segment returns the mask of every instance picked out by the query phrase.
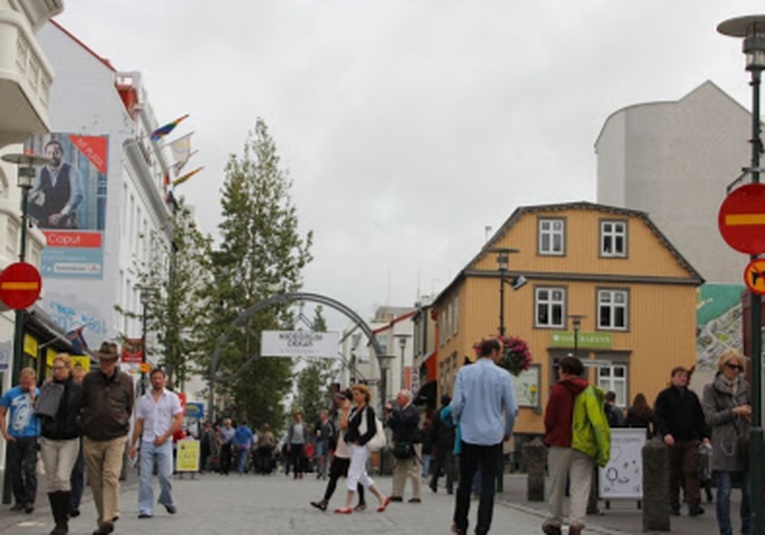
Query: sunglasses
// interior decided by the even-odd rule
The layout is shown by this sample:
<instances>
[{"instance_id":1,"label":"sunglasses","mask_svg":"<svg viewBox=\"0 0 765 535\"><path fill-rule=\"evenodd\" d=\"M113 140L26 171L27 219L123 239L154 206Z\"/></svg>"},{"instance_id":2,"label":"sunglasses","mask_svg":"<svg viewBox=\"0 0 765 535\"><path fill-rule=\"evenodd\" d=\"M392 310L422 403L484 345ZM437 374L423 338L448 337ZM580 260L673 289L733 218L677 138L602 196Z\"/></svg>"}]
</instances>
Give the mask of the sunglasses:
<instances>
[{"instance_id":1,"label":"sunglasses","mask_svg":"<svg viewBox=\"0 0 765 535\"><path fill-rule=\"evenodd\" d=\"M739 371L743 371L743 366L738 365L736 364L726 363L726 367L730 369Z\"/></svg>"}]
</instances>

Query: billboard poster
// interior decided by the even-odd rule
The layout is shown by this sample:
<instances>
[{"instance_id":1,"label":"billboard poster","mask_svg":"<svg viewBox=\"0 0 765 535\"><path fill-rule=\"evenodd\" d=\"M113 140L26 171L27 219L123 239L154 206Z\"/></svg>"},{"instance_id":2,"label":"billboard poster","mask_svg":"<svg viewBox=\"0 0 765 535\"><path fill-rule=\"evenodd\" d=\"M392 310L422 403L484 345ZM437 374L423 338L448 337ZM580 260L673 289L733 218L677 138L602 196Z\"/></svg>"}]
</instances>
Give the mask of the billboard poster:
<instances>
[{"instance_id":1,"label":"billboard poster","mask_svg":"<svg viewBox=\"0 0 765 535\"><path fill-rule=\"evenodd\" d=\"M108 135L92 136L69 133L52 133L30 138L25 145L25 150L51 158L51 163L39 168L29 192L28 209L29 216L42 231L46 238L46 247L42 250L41 269L43 278L78 278L82 279L103 278L103 249L107 184Z\"/></svg>"},{"instance_id":2,"label":"billboard poster","mask_svg":"<svg viewBox=\"0 0 765 535\"><path fill-rule=\"evenodd\" d=\"M743 336L741 294L745 289L744 285L707 283L698 288L697 317L697 365L700 370L716 370L717 359L726 350L732 348L743 352Z\"/></svg>"}]
</instances>

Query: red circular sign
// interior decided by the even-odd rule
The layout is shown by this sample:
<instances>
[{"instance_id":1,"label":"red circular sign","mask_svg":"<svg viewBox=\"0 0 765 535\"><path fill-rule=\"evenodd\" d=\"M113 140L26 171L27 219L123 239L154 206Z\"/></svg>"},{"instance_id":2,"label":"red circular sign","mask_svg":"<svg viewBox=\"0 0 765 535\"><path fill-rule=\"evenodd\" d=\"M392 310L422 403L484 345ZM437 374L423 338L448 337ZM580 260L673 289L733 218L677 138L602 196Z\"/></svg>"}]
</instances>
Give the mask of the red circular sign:
<instances>
[{"instance_id":1,"label":"red circular sign","mask_svg":"<svg viewBox=\"0 0 765 535\"><path fill-rule=\"evenodd\" d=\"M18 262L7 266L0 274L0 300L12 309L23 309L33 305L40 295L42 284L40 273L34 265L28 263Z\"/></svg>"},{"instance_id":2,"label":"red circular sign","mask_svg":"<svg viewBox=\"0 0 765 535\"><path fill-rule=\"evenodd\" d=\"M720 208L718 218L718 225L723 239L734 249L743 253L754 255L765 253L765 184L753 183L738 188L726 197Z\"/></svg>"}]
</instances>

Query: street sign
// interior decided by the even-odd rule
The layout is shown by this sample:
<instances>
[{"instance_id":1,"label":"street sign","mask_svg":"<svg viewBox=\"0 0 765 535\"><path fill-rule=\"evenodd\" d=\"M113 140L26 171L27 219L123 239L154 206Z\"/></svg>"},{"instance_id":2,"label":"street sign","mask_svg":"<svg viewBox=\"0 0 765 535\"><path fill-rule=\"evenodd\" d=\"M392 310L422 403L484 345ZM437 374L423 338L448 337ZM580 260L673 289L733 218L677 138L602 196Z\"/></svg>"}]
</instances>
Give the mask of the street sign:
<instances>
[{"instance_id":1,"label":"street sign","mask_svg":"<svg viewBox=\"0 0 765 535\"><path fill-rule=\"evenodd\" d=\"M204 414L204 404L200 402L186 402L186 412L185 414L187 418L192 418L199 419L203 418Z\"/></svg>"},{"instance_id":2,"label":"street sign","mask_svg":"<svg viewBox=\"0 0 765 535\"><path fill-rule=\"evenodd\" d=\"M143 362L139 364L139 369L141 373L150 373L152 368L151 364L147 362Z\"/></svg>"},{"instance_id":3,"label":"street sign","mask_svg":"<svg viewBox=\"0 0 765 535\"><path fill-rule=\"evenodd\" d=\"M765 258L760 258L752 261L748 264L744 272L744 282L751 291L760 295L765 295Z\"/></svg>"},{"instance_id":4,"label":"street sign","mask_svg":"<svg viewBox=\"0 0 765 535\"><path fill-rule=\"evenodd\" d=\"M727 196L720 208L718 216L718 224L721 235L729 246L740 252L752 255L760 254L765 252L765 184L753 183L739 187Z\"/></svg>"},{"instance_id":5,"label":"street sign","mask_svg":"<svg viewBox=\"0 0 765 535\"><path fill-rule=\"evenodd\" d=\"M24 309L32 305L38 299L41 292L42 284L40 273L34 265L23 262L18 262L12 264L5 268L0 275L0 300L11 309Z\"/></svg>"},{"instance_id":6,"label":"street sign","mask_svg":"<svg viewBox=\"0 0 765 535\"><path fill-rule=\"evenodd\" d=\"M584 366L587 367L599 368L604 367L609 367L613 365L613 361L602 359L582 359L581 361Z\"/></svg>"}]
</instances>

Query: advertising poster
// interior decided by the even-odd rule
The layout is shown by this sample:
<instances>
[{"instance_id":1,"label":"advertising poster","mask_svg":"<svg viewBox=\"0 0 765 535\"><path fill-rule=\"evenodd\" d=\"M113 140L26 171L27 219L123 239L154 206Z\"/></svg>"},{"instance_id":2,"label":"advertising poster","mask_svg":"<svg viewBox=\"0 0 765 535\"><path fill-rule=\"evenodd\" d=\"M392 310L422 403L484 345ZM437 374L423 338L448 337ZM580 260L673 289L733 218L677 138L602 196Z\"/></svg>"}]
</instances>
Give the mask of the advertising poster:
<instances>
[{"instance_id":1,"label":"advertising poster","mask_svg":"<svg viewBox=\"0 0 765 535\"><path fill-rule=\"evenodd\" d=\"M31 137L24 149L51 158L51 163L39 168L29 194L28 214L45 235L47 244L42 253L41 268L43 278L103 278L103 249L107 184L107 168L108 136L90 136L66 133L52 133L47 135Z\"/></svg>"},{"instance_id":2,"label":"advertising poster","mask_svg":"<svg viewBox=\"0 0 765 535\"><path fill-rule=\"evenodd\" d=\"M176 470L178 472L199 472L199 465L200 443L198 440L188 439L178 440L177 447Z\"/></svg>"},{"instance_id":3,"label":"advertising poster","mask_svg":"<svg viewBox=\"0 0 765 535\"><path fill-rule=\"evenodd\" d=\"M698 289L697 315L697 362L699 370L716 370L717 359L725 350L733 348L743 352L743 337L741 293L746 288L742 285L706 283Z\"/></svg>"}]
</instances>

